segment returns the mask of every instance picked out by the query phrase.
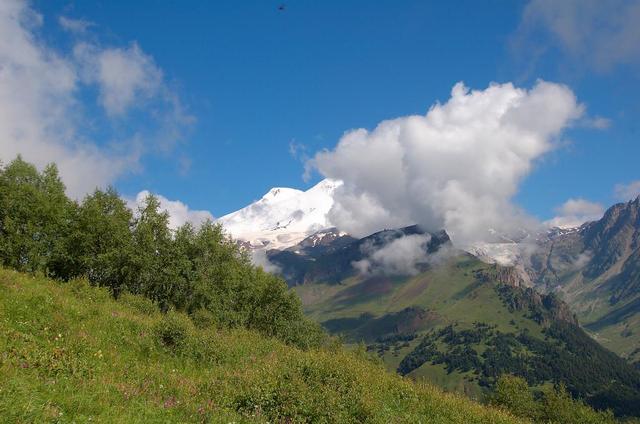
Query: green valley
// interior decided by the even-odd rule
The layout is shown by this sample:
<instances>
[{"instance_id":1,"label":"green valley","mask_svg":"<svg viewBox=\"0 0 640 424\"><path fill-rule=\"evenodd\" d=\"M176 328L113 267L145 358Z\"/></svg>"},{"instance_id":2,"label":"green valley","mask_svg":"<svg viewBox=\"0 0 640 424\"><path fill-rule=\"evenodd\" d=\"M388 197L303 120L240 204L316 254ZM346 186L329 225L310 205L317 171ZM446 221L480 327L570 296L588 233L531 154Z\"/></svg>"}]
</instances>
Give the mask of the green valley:
<instances>
[{"instance_id":1,"label":"green valley","mask_svg":"<svg viewBox=\"0 0 640 424\"><path fill-rule=\"evenodd\" d=\"M534 388L541 388L550 383L564 382L571 393L599 408L612 407L620 415L636 415L639 396L640 373L622 359L603 348L582 330L567 305L552 295L540 295L530 288L520 287L516 270L483 263L467 254L451 250L447 257L434 266L412 277L372 276L352 276L339 283L318 283L295 286L308 314L334 334L341 334L350 343L364 342L369 350L378 354L389 369L419 380L432 381L448 390L463 392L475 398L481 398L488 388L492 388L501 374L521 375Z\"/></svg>"}]
</instances>

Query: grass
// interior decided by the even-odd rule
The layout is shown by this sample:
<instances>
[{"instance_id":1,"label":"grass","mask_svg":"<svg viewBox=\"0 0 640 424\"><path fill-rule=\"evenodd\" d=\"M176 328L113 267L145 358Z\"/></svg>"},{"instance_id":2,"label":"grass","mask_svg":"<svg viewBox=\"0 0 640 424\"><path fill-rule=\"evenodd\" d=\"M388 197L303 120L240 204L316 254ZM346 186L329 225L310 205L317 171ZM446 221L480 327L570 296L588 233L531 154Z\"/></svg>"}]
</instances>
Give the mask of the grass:
<instances>
[{"instance_id":1,"label":"grass","mask_svg":"<svg viewBox=\"0 0 640 424\"><path fill-rule=\"evenodd\" d=\"M521 422L501 410L490 408L458 395L445 393L429 384L418 384L390 373L358 352L350 352L338 346L309 351L302 351L243 329L226 330L209 327L202 321L196 327L188 317L178 313L161 314L148 300L128 295L115 302L106 291L92 287L83 281L60 283L7 270L0 270L0 419L4 422L253 422L505 423Z\"/></svg>"},{"instance_id":2,"label":"grass","mask_svg":"<svg viewBox=\"0 0 640 424\"><path fill-rule=\"evenodd\" d=\"M354 324L336 332L343 332L346 342L355 343L362 339L369 343L374 341L374 335L383 335L385 329L379 327L377 333L367 322L381 321L385 317L389 317L408 307L418 306L429 312L432 319L417 323L413 331L421 335L434 328L441 328L449 324L456 324L458 329L472 328L474 321L494 324L497 331L516 334L525 329L533 336L543 338L543 327L526 316L528 311L509 310L495 290L495 283L480 283L474 276L474 271L487 270L490 266L466 255L452 257L435 267L413 277L400 279L389 279L385 292L379 292L380 282L357 278L348 279L338 285L310 284L295 287L305 304L305 310L312 318L327 325L338 320L351 320ZM483 391L474 375L455 371L448 373L441 364L427 362L407 376L418 381L427 381L445 390L466 394L473 398L482 398ZM421 336L395 354L388 352L381 356L388 371L395 371L403 357L419 343ZM377 296L368 296L368 284L373 285ZM481 354L486 346L481 344L473 347ZM363 313L371 314L366 320L361 317Z\"/></svg>"},{"instance_id":3,"label":"grass","mask_svg":"<svg viewBox=\"0 0 640 424\"><path fill-rule=\"evenodd\" d=\"M504 332L512 332L527 328L533 335L541 335L541 327L525 317L525 313L517 311L511 312L502 302L491 284L478 284L473 275L473 271L490 267L476 259L455 257L437 267L411 278L397 279L391 280L387 292L373 297L367 295L367 281L360 279L349 279L339 285L311 284L295 287L305 304L305 311L313 318L320 322L342 318L356 318L366 312L378 317L397 312L411 306L419 306L436 314L440 319L440 324L457 323L470 325L476 321L497 325L497 329Z\"/></svg>"}]
</instances>

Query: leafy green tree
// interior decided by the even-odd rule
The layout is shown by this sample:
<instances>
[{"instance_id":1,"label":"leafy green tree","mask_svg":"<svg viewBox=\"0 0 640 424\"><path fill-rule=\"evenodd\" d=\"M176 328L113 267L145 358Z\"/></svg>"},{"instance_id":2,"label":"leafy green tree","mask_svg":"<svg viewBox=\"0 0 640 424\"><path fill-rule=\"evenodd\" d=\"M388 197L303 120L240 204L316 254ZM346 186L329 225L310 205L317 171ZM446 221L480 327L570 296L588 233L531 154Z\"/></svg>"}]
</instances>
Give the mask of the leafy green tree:
<instances>
[{"instance_id":1,"label":"leafy green tree","mask_svg":"<svg viewBox=\"0 0 640 424\"><path fill-rule=\"evenodd\" d=\"M133 220L132 213L114 189L110 187L106 191L96 190L85 198L79 208L72 233L68 238L67 250L74 263L75 276L86 275L90 282L97 285L109 287L114 295L118 296L127 286L132 279L133 272L131 258L133 249L132 242L131 226Z\"/></svg>"},{"instance_id":2,"label":"leafy green tree","mask_svg":"<svg viewBox=\"0 0 640 424\"><path fill-rule=\"evenodd\" d=\"M66 266L65 238L72 222L76 206L65 194L65 187L59 176L57 168L54 164L47 165L42 173L19 156L2 170L0 177L0 231L2 235L0 243L0 253L3 264L21 271L46 273L54 277L60 277Z\"/></svg>"},{"instance_id":3,"label":"leafy green tree","mask_svg":"<svg viewBox=\"0 0 640 424\"><path fill-rule=\"evenodd\" d=\"M174 283L171 278L174 274L174 270L169 267L172 251L172 235L168 225L169 217L167 211L161 211L158 198L150 194L139 209L139 215L135 221L133 232L133 248L131 256L133 274L128 285L131 292L143 294L159 304L160 308L166 311L170 305L171 295Z\"/></svg>"},{"instance_id":4,"label":"leafy green tree","mask_svg":"<svg viewBox=\"0 0 640 424\"><path fill-rule=\"evenodd\" d=\"M85 275L92 284L108 287L116 298L125 292L144 295L166 312L173 308L186 311L203 325L218 325L230 327L245 327L305 348L322 344L326 335L319 325L305 318L299 299L287 286L284 281L253 266L246 251L225 234L221 226L208 220L197 229L188 223L173 231L169 228L169 214L161 210L159 201L153 194L147 197L135 216L113 188L98 190L84 198L80 205L68 198L55 165L48 165L41 173L19 156L6 167L0 166L0 260L3 265L25 272L42 272L57 279L66 280Z\"/></svg>"},{"instance_id":5,"label":"leafy green tree","mask_svg":"<svg viewBox=\"0 0 640 424\"><path fill-rule=\"evenodd\" d=\"M77 204L69 199L65 193L65 187L59 175L58 170L55 164L49 164L44 169L41 175L41 185L40 190L42 195L41 210L42 215L44 254L47 258L45 268L47 274L57 278L62 278L70 272L69 265L73 263L69 258L66 247L66 239L72 226L77 208Z\"/></svg>"},{"instance_id":6,"label":"leafy green tree","mask_svg":"<svg viewBox=\"0 0 640 424\"><path fill-rule=\"evenodd\" d=\"M203 307L214 313L218 322L233 326L243 324L242 311L242 304L238 296L242 286L244 277L250 268L249 260L241 251L237 245L227 238L220 225L205 221L194 236L194 249L193 264L194 268L193 287L193 295L188 308L189 312Z\"/></svg>"},{"instance_id":7,"label":"leafy green tree","mask_svg":"<svg viewBox=\"0 0 640 424\"><path fill-rule=\"evenodd\" d=\"M38 189L40 177L35 167L25 162L19 156L2 170L0 181L0 200L1 228L2 236L0 240L1 245L0 249L3 264L21 271L37 271L41 265L38 242L40 226L36 214L38 208L39 196Z\"/></svg>"}]
</instances>

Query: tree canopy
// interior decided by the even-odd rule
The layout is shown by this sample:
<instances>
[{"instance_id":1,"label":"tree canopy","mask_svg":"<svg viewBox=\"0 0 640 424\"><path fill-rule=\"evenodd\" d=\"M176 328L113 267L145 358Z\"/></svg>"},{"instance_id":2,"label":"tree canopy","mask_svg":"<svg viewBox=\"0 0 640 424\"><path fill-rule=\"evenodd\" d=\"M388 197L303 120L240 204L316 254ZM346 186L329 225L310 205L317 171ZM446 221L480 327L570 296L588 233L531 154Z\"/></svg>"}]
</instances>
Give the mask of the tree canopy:
<instances>
[{"instance_id":1,"label":"tree canopy","mask_svg":"<svg viewBox=\"0 0 640 424\"><path fill-rule=\"evenodd\" d=\"M174 230L169 227L169 216L155 196L149 195L138 210L132 212L113 188L97 189L79 202L66 197L64 184L54 163L40 171L19 157L0 169L0 260L3 266L25 272L38 273L61 280L85 277L94 285L108 287L115 298L126 292L143 295L152 300L164 312L174 308L189 313L194 319L229 327L244 326L302 347L320 344L325 334L318 325L304 317L300 301L283 280L252 265L246 252L226 234L219 224L207 221L196 228L188 223Z\"/></svg>"}]
</instances>

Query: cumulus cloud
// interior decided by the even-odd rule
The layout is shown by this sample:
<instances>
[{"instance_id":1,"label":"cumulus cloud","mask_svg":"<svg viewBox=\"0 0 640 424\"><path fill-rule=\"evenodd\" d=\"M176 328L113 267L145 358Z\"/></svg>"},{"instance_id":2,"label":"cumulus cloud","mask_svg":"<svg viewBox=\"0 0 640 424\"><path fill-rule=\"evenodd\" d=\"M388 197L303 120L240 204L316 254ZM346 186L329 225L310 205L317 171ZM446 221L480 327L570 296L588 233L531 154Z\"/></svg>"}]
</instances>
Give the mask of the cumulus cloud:
<instances>
[{"instance_id":1,"label":"cumulus cloud","mask_svg":"<svg viewBox=\"0 0 640 424\"><path fill-rule=\"evenodd\" d=\"M107 48L79 41L77 45L89 46L82 57L52 48L39 34L44 19L25 2L14 0L0 1L0 159L6 163L19 154L39 167L51 162L57 163L69 195L78 198L96 188L112 183L123 174L138 170L140 157L149 150L149 137L143 130L158 126L163 137L173 137L186 123L188 115L182 112L177 96L161 82L162 74L150 57L135 44L127 48ZM120 124L131 106L138 103L139 96L158 99L153 109L142 109L143 116L152 118L136 125L117 125L111 122L112 115L119 113ZM98 85L100 94L96 100L107 110L104 119L95 114L90 117L85 116L92 93L90 87ZM73 30L73 37L82 37L80 29L89 27L78 21L60 18L59 22L66 30ZM159 121L149 123L156 116L160 116ZM158 84L163 88L153 91Z\"/></svg>"},{"instance_id":2,"label":"cumulus cloud","mask_svg":"<svg viewBox=\"0 0 640 424\"><path fill-rule=\"evenodd\" d=\"M589 65L597 71L607 71L619 65L631 64L640 65L640 0L531 0L524 9L521 23L514 39L516 48L530 59L532 52L544 52L550 45L557 48L575 60L580 66Z\"/></svg>"},{"instance_id":3,"label":"cumulus cloud","mask_svg":"<svg viewBox=\"0 0 640 424\"><path fill-rule=\"evenodd\" d=\"M577 227L586 222L600 219L603 216L605 209L603 205L599 203L593 202L580 198L570 198L562 205L555 210L559 215L547 221L544 224L549 227L570 228Z\"/></svg>"},{"instance_id":4,"label":"cumulus cloud","mask_svg":"<svg viewBox=\"0 0 640 424\"><path fill-rule=\"evenodd\" d=\"M434 104L425 115L408 116L381 122L374 130L356 129L346 133L334 149L318 152L309 164L325 176L345 183L335 191L334 204L329 213L329 220L340 229L356 236L362 236L384 228L396 228L417 223L430 232L446 229L455 243L462 244L484 239L490 228L507 234L533 224L532 220L511 202L520 183L532 169L535 161L554 148L560 133L584 112L570 88L562 85L540 81L529 91L510 84L492 84L485 90L471 91L461 83L455 85L447 102Z\"/></svg>"},{"instance_id":5,"label":"cumulus cloud","mask_svg":"<svg viewBox=\"0 0 640 424\"><path fill-rule=\"evenodd\" d=\"M209 211L203 210L192 210L187 205L180 201L176 200L170 200L161 195L155 194L159 201L161 210L166 211L169 215L169 228L176 229L186 223L190 223L196 227L208 220L214 221L214 217ZM136 195L135 199L125 199L130 209L137 211L143 205L145 200L150 193L148 190L143 190Z\"/></svg>"},{"instance_id":6,"label":"cumulus cloud","mask_svg":"<svg viewBox=\"0 0 640 424\"><path fill-rule=\"evenodd\" d=\"M417 275L420 271L419 266L428 263L427 246L432 237L428 234L413 234L400 237L377 249L370 245L363 245L362 250L367 256L366 258L353 263L353 266L362 274L406 275Z\"/></svg>"},{"instance_id":7,"label":"cumulus cloud","mask_svg":"<svg viewBox=\"0 0 640 424\"><path fill-rule=\"evenodd\" d=\"M614 193L616 198L621 201L625 201L632 200L640 196L640 180L636 180L631 182L627 184L617 184L614 188Z\"/></svg>"}]
</instances>

